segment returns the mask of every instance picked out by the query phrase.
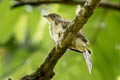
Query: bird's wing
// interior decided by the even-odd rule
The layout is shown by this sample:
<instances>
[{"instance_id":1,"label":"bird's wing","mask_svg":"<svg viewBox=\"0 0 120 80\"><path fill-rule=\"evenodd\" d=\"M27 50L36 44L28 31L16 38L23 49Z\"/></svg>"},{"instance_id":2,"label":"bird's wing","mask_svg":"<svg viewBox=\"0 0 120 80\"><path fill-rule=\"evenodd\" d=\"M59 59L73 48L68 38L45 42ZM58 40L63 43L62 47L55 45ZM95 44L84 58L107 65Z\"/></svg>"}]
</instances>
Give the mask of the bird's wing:
<instances>
[{"instance_id":1,"label":"bird's wing","mask_svg":"<svg viewBox=\"0 0 120 80\"><path fill-rule=\"evenodd\" d=\"M62 19L58 19L60 20L56 20L55 23L56 25L61 24L62 28L65 29L67 28L70 23L70 21Z\"/></svg>"},{"instance_id":2,"label":"bird's wing","mask_svg":"<svg viewBox=\"0 0 120 80\"><path fill-rule=\"evenodd\" d=\"M71 22L67 20L63 20L62 23L63 30L64 29L66 29L70 23Z\"/></svg>"},{"instance_id":3,"label":"bird's wing","mask_svg":"<svg viewBox=\"0 0 120 80\"><path fill-rule=\"evenodd\" d=\"M81 38L83 41L84 42L87 44L88 44L88 40L87 39L84 35L79 32L78 32L76 36L77 38Z\"/></svg>"},{"instance_id":4,"label":"bird's wing","mask_svg":"<svg viewBox=\"0 0 120 80\"><path fill-rule=\"evenodd\" d=\"M70 23L70 21L63 19L59 20L56 20L56 25L60 23L61 25L62 23L62 27L63 29L67 29L67 28ZM84 42L87 44L88 44L88 40L87 39L83 34L81 30L77 33L76 37L79 38L81 38L83 41Z\"/></svg>"}]
</instances>

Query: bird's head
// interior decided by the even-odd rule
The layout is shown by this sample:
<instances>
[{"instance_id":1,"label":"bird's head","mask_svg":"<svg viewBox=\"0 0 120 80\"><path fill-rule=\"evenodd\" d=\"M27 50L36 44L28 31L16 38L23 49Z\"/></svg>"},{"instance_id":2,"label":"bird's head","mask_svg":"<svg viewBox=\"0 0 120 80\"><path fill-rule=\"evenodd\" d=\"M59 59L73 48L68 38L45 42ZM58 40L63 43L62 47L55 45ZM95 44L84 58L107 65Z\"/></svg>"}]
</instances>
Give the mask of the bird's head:
<instances>
[{"instance_id":1,"label":"bird's head","mask_svg":"<svg viewBox=\"0 0 120 80\"><path fill-rule=\"evenodd\" d=\"M62 17L57 14L53 13L50 14L42 16L46 18L48 18L46 19L50 22L57 20L60 20L61 18Z\"/></svg>"}]
</instances>

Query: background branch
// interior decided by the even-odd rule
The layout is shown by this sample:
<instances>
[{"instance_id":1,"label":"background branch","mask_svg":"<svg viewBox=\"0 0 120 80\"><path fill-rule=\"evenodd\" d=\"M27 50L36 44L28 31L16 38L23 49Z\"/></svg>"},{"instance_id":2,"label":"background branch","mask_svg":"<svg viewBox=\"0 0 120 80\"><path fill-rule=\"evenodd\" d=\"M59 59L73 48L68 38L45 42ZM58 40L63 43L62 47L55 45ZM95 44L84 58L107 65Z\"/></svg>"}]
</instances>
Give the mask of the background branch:
<instances>
[{"instance_id":1,"label":"background branch","mask_svg":"<svg viewBox=\"0 0 120 80\"><path fill-rule=\"evenodd\" d=\"M13 9L21 6L28 5L34 6L38 6L42 4L56 4L54 3L62 4L75 5L84 5L85 1L80 0L82 1L74 1L72 0L67 2L63 0L59 1L43 1L29 2L18 2L14 4L13 4L11 8ZM99 6L100 7L108 9L112 9L120 11L120 4L107 2L101 2Z\"/></svg>"},{"instance_id":2,"label":"background branch","mask_svg":"<svg viewBox=\"0 0 120 80\"><path fill-rule=\"evenodd\" d=\"M59 59L63 56L68 47L74 38L77 33L83 26L88 20L88 19L93 13L98 4L99 4L100 0L91 0L91 2L89 2L84 5L83 6L81 10L80 11L80 12L71 23L68 27L68 28L60 41L51 51L48 55L46 59L43 63L40 68L38 68L36 72L32 73L31 75L27 75L20 79L23 80L49 80L56 74L53 71L54 68Z\"/></svg>"}]
</instances>

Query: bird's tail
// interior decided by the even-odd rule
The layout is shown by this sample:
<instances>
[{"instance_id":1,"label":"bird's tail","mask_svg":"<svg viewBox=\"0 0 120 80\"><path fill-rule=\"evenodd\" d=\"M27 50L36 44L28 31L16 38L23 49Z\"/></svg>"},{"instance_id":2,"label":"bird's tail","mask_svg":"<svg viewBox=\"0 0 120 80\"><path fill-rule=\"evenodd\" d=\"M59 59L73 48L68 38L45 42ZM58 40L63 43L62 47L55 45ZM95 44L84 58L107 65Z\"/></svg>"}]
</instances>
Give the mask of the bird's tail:
<instances>
[{"instance_id":1,"label":"bird's tail","mask_svg":"<svg viewBox=\"0 0 120 80\"><path fill-rule=\"evenodd\" d=\"M89 51L87 49L84 53L83 51L83 55L87 64L90 75L91 73L92 67L92 63Z\"/></svg>"}]
</instances>

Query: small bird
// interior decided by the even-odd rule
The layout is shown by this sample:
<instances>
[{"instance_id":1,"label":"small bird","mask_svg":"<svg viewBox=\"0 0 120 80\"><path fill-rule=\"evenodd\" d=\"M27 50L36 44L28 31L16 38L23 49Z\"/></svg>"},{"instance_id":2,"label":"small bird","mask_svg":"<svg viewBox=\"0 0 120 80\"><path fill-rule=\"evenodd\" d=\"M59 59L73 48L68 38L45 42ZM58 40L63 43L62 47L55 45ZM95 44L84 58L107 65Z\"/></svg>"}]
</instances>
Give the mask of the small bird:
<instances>
[{"instance_id":1,"label":"small bird","mask_svg":"<svg viewBox=\"0 0 120 80\"><path fill-rule=\"evenodd\" d=\"M47 15L44 15L45 18L47 18L49 25L49 29L50 35L57 44L61 39L62 34L63 35L67 28L70 23L71 22L67 20L62 18L60 15L53 13L51 13ZM92 65L91 58L90 57L90 53L91 53L89 49L87 48L88 42L87 38L83 35L82 31L80 30L76 35L71 44L69 47L69 49L76 52L83 53L83 55L87 64L89 72L91 75Z\"/></svg>"}]
</instances>

